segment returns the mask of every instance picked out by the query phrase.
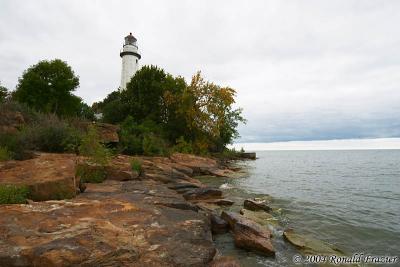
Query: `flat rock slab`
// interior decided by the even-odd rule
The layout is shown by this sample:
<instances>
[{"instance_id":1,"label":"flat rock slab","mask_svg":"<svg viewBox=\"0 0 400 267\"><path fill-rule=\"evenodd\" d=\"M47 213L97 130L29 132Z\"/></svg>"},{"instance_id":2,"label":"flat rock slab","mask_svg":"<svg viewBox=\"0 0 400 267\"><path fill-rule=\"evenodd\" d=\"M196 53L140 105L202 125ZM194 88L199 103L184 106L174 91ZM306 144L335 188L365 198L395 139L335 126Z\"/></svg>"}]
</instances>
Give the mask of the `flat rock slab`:
<instances>
[{"instance_id":1,"label":"flat rock slab","mask_svg":"<svg viewBox=\"0 0 400 267\"><path fill-rule=\"evenodd\" d=\"M211 169L212 170L217 170L219 166L216 160L208 158L197 156L190 154L178 153L173 154L169 157L172 161L182 166L184 166L193 170L193 174L209 174Z\"/></svg>"},{"instance_id":2,"label":"flat rock slab","mask_svg":"<svg viewBox=\"0 0 400 267\"><path fill-rule=\"evenodd\" d=\"M183 197L187 200L199 200L214 199L218 199L222 197L222 192L220 189L216 188L209 187L206 187L202 188L198 188L192 189L183 194Z\"/></svg>"},{"instance_id":3,"label":"flat rock slab","mask_svg":"<svg viewBox=\"0 0 400 267\"><path fill-rule=\"evenodd\" d=\"M271 232L260 225L250 220L239 214L232 212L222 211L221 218L225 220L230 226L232 230L234 237L235 246L241 248L259 253L264 255L271 256L275 256L275 250L271 242Z\"/></svg>"},{"instance_id":4,"label":"flat rock slab","mask_svg":"<svg viewBox=\"0 0 400 267\"><path fill-rule=\"evenodd\" d=\"M333 255L344 256L343 252L336 248L320 240L313 238L309 236L300 234L295 232L291 229L286 229L283 234L284 238L290 243L298 248L303 254L310 255L327 255L325 256Z\"/></svg>"},{"instance_id":5,"label":"flat rock slab","mask_svg":"<svg viewBox=\"0 0 400 267\"><path fill-rule=\"evenodd\" d=\"M11 161L0 164L0 185L5 185L26 186L29 190L29 198L36 201L52 200L72 198L76 196L79 185L79 179L75 177L75 155L69 154L59 154L39 153L35 158L22 161Z\"/></svg>"},{"instance_id":6,"label":"flat rock slab","mask_svg":"<svg viewBox=\"0 0 400 267\"><path fill-rule=\"evenodd\" d=\"M162 206L158 204L168 199L177 203L185 201L180 195L160 184L152 181L130 181L126 182L112 181L106 181L101 184L89 184L87 190L72 200L35 202L31 204L9 205L0 205L0 266L207 266L212 260L216 252L212 239L209 220L206 216L191 210Z\"/></svg>"}]
</instances>

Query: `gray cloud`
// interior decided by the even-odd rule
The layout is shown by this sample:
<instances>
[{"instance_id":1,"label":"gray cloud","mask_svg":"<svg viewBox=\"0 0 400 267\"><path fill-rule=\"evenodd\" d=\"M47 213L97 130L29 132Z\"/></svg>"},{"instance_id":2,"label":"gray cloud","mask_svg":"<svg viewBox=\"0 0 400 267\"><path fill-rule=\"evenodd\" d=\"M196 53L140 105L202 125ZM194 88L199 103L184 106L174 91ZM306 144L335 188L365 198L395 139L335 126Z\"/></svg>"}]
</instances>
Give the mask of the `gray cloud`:
<instances>
[{"instance_id":1,"label":"gray cloud","mask_svg":"<svg viewBox=\"0 0 400 267\"><path fill-rule=\"evenodd\" d=\"M0 81L9 88L14 88L24 69L42 59L60 58L67 61L80 77L81 85L76 93L90 103L100 100L119 86L120 66L119 50L124 36L131 31L137 37L142 56L141 64L156 64L175 75L181 75L188 79L196 70L202 70L207 79L236 88L238 92L237 105L243 107L249 124L240 128L243 141L268 141L400 136L400 52L400 37L398 33L400 2L394 0L354 1L349 0L333 1L252 1L248 3L241 1L41 1L3 0L0 5Z\"/></svg>"}]
</instances>

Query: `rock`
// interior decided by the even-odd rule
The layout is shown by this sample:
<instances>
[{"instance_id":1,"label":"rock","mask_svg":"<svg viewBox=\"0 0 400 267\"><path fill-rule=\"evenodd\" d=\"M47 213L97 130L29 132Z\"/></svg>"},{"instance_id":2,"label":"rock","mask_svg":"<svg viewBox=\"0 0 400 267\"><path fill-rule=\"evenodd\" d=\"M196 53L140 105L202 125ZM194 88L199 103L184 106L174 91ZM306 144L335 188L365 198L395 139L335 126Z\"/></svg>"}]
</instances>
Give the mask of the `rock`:
<instances>
[{"instance_id":1,"label":"rock","mask_svg":"<svg viewBox=\"0 0 400 267\"><path fill-rule=\"evenodd\" d=\"M188 183L182 182L184 183L176 183L168 186L168 188L175 190L184 189L188 189L190 190L195 188L199 188L200 186L198 184Z\"/></svg>"},{"instance_id":2,"label":"rock","mask_svg":"<svg viewBox=\"0 0 400 267\"><path fill-rule=\"evenodd\" d=\"M220 217L225 220L230 226L233 232L235 245L240 248L253 251L259 253L270 256L275 256L275 250L270 240L271 236L271 232L260 225L250 220L239 214L231 212L223 211Z\"/></svg>"},{"instance_id":3,"label":"rock","mask_svg":"<svg viewBox=\"0 0 400 267\"><path fill-rule=\"evenodd\" d=\"M137 179L139 178L140 173L132 169L131 163L135 158L133 157L118 155L111 160L108 166L106 166L106 179L121 181L125 181Z\"/></svg>"},{"instance_id":4,"label":"rock","mask_svg":"<svg viewBox=\"0 0 400 267\"><path fill-rule=\"evenodd\" d=\"M0 262L0 266L163 266L207 266L214 258L216 250L212 240L210 221L205 215L189 210L171 208L154 204L167 198L178 201L184 201L182 197L162 184L151 181L129 181L123 182L107 180L99 184L88 184L86 192L71 200L36 202L32 202L28 205L0 205Z\"/></svg>"},{"instance_id":5,"label":"rock","mask_svg":"<svg viewBox=\"0 0 400 267\"><path fill-rule=\"evenodd\" d=\"M210 263L210 267L239 267L241 266L239 262L233 257L227 256L223 256L214 260Z\"/></svg>"},{"instance_id":6,"label":"rock","mask_svg":"<svg viewBox=\"0 0 400 267\"><path fill-rule=\"evenodd\" d=\"M176 153L172 155L171 154L170 158L172 161L178 164L189 168L193 170L193 174L198 175L205 174L209 174L211 169L212 170L218 169L218 164L216 160L208 158L197 156L190 154Z\"/></svg>"},{"instance_id":7,"label":"rock","mask_svg":"<svg viewBox=\"0 0 400 267\"><path fill-rule=\"evenodd\" d=\"M75 177L75 162L76 156L71 154L61 154L39 153L36 158L22 161L12 161L12 165L7 163L0 168L0 185L5 185L26 186L29 191L29 198L35 201L56 200L76 197L75 196L79 190L80 181L78 177Z\"/></svg>"},{"instance_id":8,"label":"rock","mask_svg":"<svg viewBox=\"0 0 400 267\"><path fill-rule=\"evenodd\" d=\"M227 199L212 199L208 200L203 201L210 204L213 204L221 206L230 206L234 204L234 201Z\"/></svg>"},{"instance_id":9,"label":"rock","mask_svg":"<svg viewBox=\"0 0 400 267\"><path fill-rule=\"evenodd\" d=\"M249 219L263 226L268 226L272 228L280 226L279 225L279 223L277 219L275 218L270 214L263 211L253 211L245 209L241 209L240 212L240 214Z\"/></svg>"},{"instance_id":10,"label":"rock","mask_svg":"<svg viewBox=\"0 0 400 267\"><path fill-rule=\"evenodd\" d=\"M222 234L228 232L229 228L229 224L218 215L214 213L211 213L210 216L211 225L212 233L215 234Z\"/></svg>"},{"instance_id":11,"label":"rock","mask_svg":"<svg viewBox=\"0 0 400 267\"><path fill-rule=\"evenodd\" d=\"M287 241L298 248L303 254L310 255L327 255L327 256L331 255L344 256L343 252L336 248L324 242L305 235L303 235L296 233L291 229L284 230L283 236Z\"/></svg>"},{"instance_id":12,"label":"rock","mask_svg":"<svg viewBox=\"0 0 400 267\"><path fill-rule=\"evenodd\" d=\"M235 174L235 172L229 169L209 169L209 173L212 175L219 177L233 177Z\"/></svg>"},{"instance_id":13,"label":"rock","mask_svg":"<svg viewBox=\"0 0 400 267\"><path fill-rule=\"evenodd\" d=\"M206 187L202 188L196 188L189 191L183 194L183 197L187 200L197 200L212 199L221 198L222 196L222 191L216 188Z\"/></svg>"},{"instance_id":14,"label":"rock","mask_svg":"<svg viewBox=\"0 0 400 267\"><path fill-rule=\"evenodd\" d=\"M270 212L272 209L268 206L266 201L264 200L258 200L260 201L250 199L246 199L244 202L244 206L246 209L254 211L263 210L267 212Z\"/></svg>"}]
</instances>

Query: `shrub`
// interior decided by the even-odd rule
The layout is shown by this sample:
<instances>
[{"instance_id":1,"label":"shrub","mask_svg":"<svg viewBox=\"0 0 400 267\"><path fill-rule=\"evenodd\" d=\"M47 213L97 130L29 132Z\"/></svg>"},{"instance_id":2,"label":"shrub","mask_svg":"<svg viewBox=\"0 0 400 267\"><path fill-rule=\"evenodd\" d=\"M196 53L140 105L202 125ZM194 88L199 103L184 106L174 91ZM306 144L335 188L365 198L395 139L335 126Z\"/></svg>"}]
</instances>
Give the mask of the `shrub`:
<instances>
[{"instance_id":1,"label":"shrub","mask_svg":"<svg viewBox=\"0 0 400 267\"><path fill-rule=\"evenodd\" d=\"M13 134L15 135L10 134L6 134L2 133L4 134L0 134L0 147L7 151L8 157L8 159L12 159L21 160L25 159L25 152L24 154L25 149L25 145L20 135L21 134Z\"/></svg>"},{"instance_id":2,"label":"shrub","mask_svg":"<svg viewBox=\"0 0 400 267\"><path fill-rule=\"evenodd\" d=\"M26 127L21 131L20 136L21 141L24 145L25 149L38 150L46 152L54 152L58 153L63 152L74 152L78 149L81 137L81 133L77 130L68 125L68 123L59 119L55 114L41 114L37 123L35 123Z\"/></svg>"},{"instance_id":3,"label":"shrub","mask_svg":"<svg viewBox=\"0 0 400 267\"><path fill-rule=\"evenodd\" d=\"M106 177L106 171L104 167L105 166L92 166L89 164L81 164L83 165L78 165L76 172L76 176L80 177L82 183L100 183L104 181Z\"/></svg>"},{"instance_id":4,"label":"shrub","mask_svg":"<svg viewBox=\"0 0 400 267\"><path fill-rule=\"evenodd\" d=\"M130 164L131 164L131 168L134 172L135 171L140 174L142 170L142 165L141 161L137 159L133 159Z\"/></svg>"},{"instance_id":5,"label":"shrub","mask_svg":"<svg viewBox=\"0 0 400 267\"><path fill-rule=\"evenodd\" d=\"M154 156L158 155L165 156L167 153L167 146L164 140L161 138L152 133L151 133L144 135L143 142L143 154L149 156Z\"/></svg>"},{"instance_id":6,"label":"shrub","mask_svg":"<svg viewBox=\"0 0 400 267\"><path fill-rule=\"evenodd\" d=\"M172 152L186 153L189 154L193 153L193 149L192 144L191 142L186 142L183 136L182 136L176 140L176 145L172 147Z\"/></svg>"},{"instance_id":7,"label":"shrub","mask_svg":"<svg viewBox=\"0 0 400 267\"><path fill-rule=\"evenodd\" d=\"M107 165L109 160L110 154L110 153L107 148L105 148L103 144L100 142L100 138L95 128L91 124L88 128L87 134L83 137L81 143L79 147L79 152L81 155L88 156L90 162L103 166Z\"/></svg>"},{"instance_id":8,"label":"shrub","mask_svg":"<svg viewBox=\"0 0 400 267\"><path fill-rule=\"evenodd\" d=\"M11 159L11 157L10 153L6 147L4 147L0 146L0 162L2 161L6 161Z\"/></svg>"},{"instance_id":9,"label":"shrub","mask_svg":"<svg viewBox=\"0 0 400 267\"><path fill-rule=\"evenodd\" d=\"M0 204L21 204L26 203L26 200L29 196L29 191L28 187L24 186L6 185L0 185Z\"/></svg>"}]
</instances>

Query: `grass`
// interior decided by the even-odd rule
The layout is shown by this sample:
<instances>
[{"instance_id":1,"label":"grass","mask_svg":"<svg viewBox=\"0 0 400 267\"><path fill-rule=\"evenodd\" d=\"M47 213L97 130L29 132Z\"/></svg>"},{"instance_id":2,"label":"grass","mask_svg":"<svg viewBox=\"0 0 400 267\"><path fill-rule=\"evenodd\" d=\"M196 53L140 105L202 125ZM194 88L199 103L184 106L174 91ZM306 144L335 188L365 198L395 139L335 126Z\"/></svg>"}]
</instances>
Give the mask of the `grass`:
<instances>
[{"instance_id":1,"label":"grass","mask_svg":"<svg viewBox=\"0 0 400 267\"><path fill-rule=\"evenodd\" d=\"M6 161L11 159L11 155L7 148L5 147L1 147L0 145L0 162L2 161Z\"/></svg>"},{"instance_id":2,"label":"grass","mask_svg":"<svg viewBox=\"0 0 400 267\"><path fill-rule=\"evenodd\" d=\"M0 185L0 204L25 204L26 200L29 196L29 190L27 186L4 185Z\"/></svg>"},{"instance_id":3,"label":"grass","mask_svg":"<svg viewBox=\"0 0 400 267\"><path fill-rule=\"evenodd\" d=\"M131 168L132 170L138 172L136 173L140 174L142 170L142 164L140 160L134 159L129 163L131 164Z\"/></svg>"}]
</instances>

